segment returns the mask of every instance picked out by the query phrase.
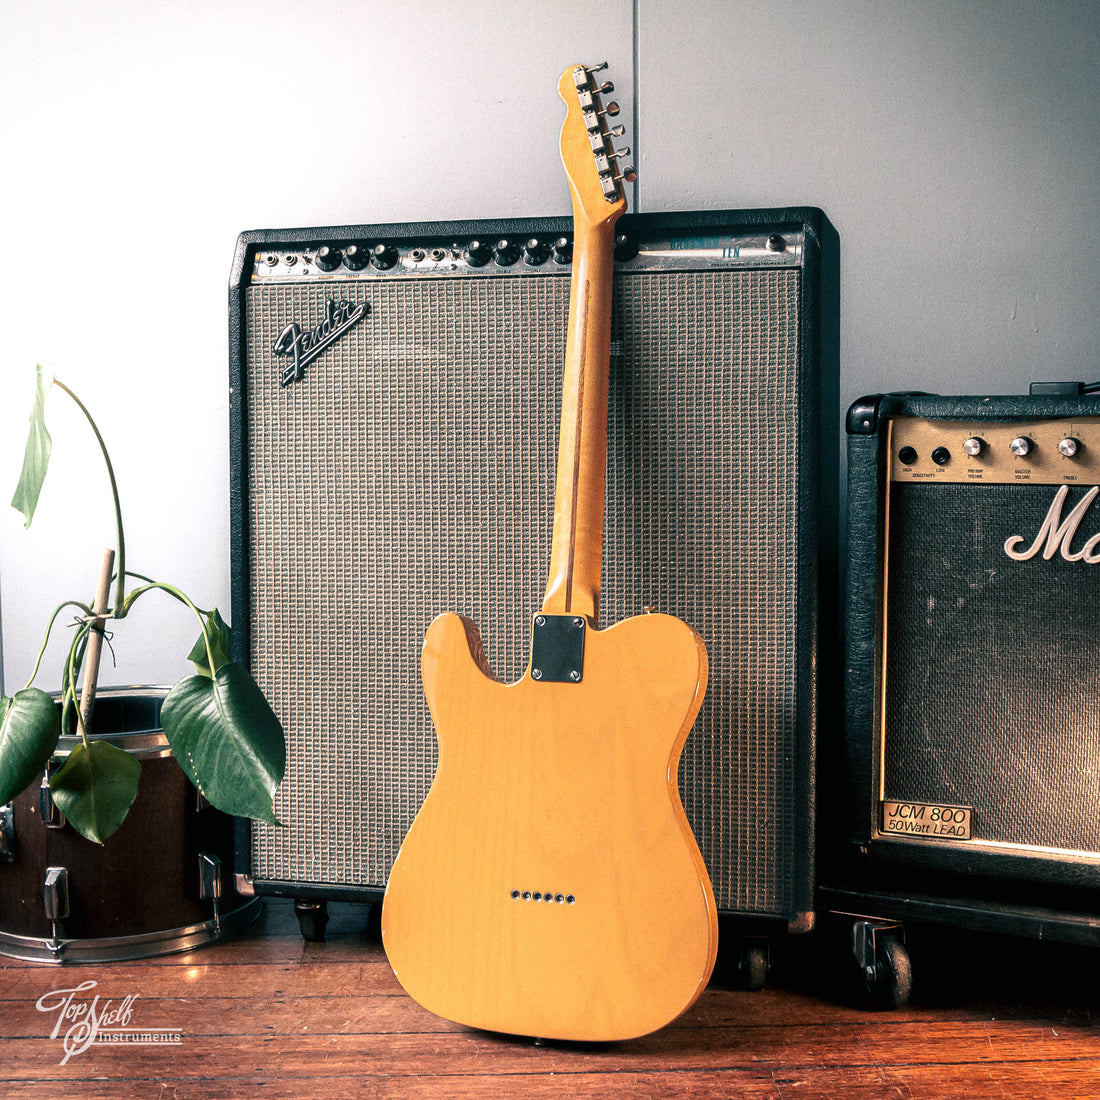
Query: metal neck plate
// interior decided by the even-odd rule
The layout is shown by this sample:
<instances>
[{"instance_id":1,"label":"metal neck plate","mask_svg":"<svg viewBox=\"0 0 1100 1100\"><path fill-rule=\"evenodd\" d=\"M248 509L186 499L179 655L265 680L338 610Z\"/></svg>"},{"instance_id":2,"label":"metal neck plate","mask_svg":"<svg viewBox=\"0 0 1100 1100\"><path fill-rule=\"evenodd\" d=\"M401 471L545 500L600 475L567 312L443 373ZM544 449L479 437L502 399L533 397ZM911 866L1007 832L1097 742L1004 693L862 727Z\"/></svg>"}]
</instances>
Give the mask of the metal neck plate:
<instances>
[{"instance_id":1,"label":"metal neck plate","mask_svg":"<svg viewBox=\"0 0 1100 1100\"><path fill-rule=\"evenodd\" d=\"M540 682L579 683L583 677L584 648L587 624L584 617L571 615L550 615L541 613L535 616L532 634L531 661L531 678Z\"/></svg>"}]
</instances>

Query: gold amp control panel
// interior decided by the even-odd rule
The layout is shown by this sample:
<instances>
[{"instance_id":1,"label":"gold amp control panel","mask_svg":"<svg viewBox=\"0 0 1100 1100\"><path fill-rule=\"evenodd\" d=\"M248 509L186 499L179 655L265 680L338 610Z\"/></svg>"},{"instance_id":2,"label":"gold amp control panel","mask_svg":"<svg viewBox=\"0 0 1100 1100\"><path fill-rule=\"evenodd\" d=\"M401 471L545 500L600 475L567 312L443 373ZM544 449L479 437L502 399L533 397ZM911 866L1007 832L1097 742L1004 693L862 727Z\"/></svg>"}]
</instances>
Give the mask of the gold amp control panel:
<instances>
[{"instance_id":1,"label":"gold amp control panel","mask_svg":"<svg viewBox=\"0 0 1100 1100\"><path fill-rule=\"evenodd\" d=\"M919 418L898 418L890 422L888 437L891 482L971 483L1100 484L1100 416L1067 419L984 421L927 420Z\"/></svg>"}]
</instances>

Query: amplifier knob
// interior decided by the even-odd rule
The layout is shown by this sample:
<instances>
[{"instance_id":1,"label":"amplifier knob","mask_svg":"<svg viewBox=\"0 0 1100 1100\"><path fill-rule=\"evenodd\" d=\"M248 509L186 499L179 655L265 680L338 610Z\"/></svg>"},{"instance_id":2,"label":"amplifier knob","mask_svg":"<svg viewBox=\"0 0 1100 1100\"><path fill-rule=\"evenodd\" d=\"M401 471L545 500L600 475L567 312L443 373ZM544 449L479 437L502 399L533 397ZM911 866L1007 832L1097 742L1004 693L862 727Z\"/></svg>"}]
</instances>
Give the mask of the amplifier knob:
<instances>
[{"instance_id":1,"label":"amplifier knob","mask_svg":"<svg viewBox=\"0 0 1100 1100\"><path fill-rule=\"evenodd\" d=\"M1032 441L1027 437L1022 436L1013 439L1010 445L1011 452L1018 457L1023 457L1030 453L1032 446Z\"/></svg>"},{"instance_id":2,"label":"amplifier knob","mask_svg":"<svg viewBox=\"0 0 1100 1100\"><path fill-rule=\"evenodd\" d=\"M550 244L534 237L525 242L523 249L525 264L536 266L543 264L550 254Z\"/></svg>"},{"instance_id":3,"label":"amplifier knob","mask_svg":"<svg viewBox=\"0 0 1100 1100\"><path fill-rule=\"evenodd\" d=\"M615 261L624 262L631 260L637 256L639 249L637 243L631 238L624 234L620 234L615 237L613 248Z\"/></svg>"},{"instance_id":4,"label":"amplifier knob","mask_svg":"<svg viewBox=\"0 0 1100 1100\"><path fill-rule=\"evenodd\" d=\"M379 243L372 251L370 261L373 266L380 270L387 270L393 267L398 259L398 250L391 244Z\"/></svg>"},{"instance_id":5,"label":"amplifier knob","mask_svg":"<svg viewBox=\"0 0 1100 1100\"><path fill-rule=\"evenodd\" d=\"M567 237L564 236L557 239L554 243L551 250L551 255L553 262L562 265L570 264L572 257L572 241Z\"/></svg>"},{"instance_id":6,"label":"amplifier knob","mask_svg":"<svg viewBox=\"0 0 1100 1100\"><path fill-rule=\"evenodd\" d=\"M348 246L344 251L343 258L343 263L349 270L356 271L362 270L368 264L370 257L370 253L368 249L353 244Z\"/></svg>"},{"instance_id":7,"label":"amplifier knob","mask_svg":"<svg viewBox=\"0 0 1100 1100\"><path fill-rule=\"evenodd\" d=\"M1079 441L1073 437L1066 437L1059 442L1058 449L1061 454L1067 457L1074 457L1078 452L1080 445Z\"/></svg>"},{"instance_id":8,"label":"amplifier knob","mask_svg":"<svg viewBox=\"0 0 1100 1100\"><path fill-rule=\"evenodd\" d=\"M321 270L326 272L330 272L334 270L340 265L341 259L341 254L340 250L329 246L323 246L316 251L315 260L315 266Z\"/></svg>"},{"instance_id":9,"label":"amplifier knob","mask_svg":"<svg viewBox=\"0 0 1100 1100\"><path fill-rule=\"evenodd\" d=\"M519 257L520 249L519 245L508 239L501 239L495 245L493 251L496 263L501 266L510 266L515 263Z\"/></svg>"},{"instance_id":10,"label":"amplifier knob","mask_svg":"<svg viewBox=\"0 0 1100 1100\"><path fill-rule=\"evenodd\" d=\"M485 242L480 240L472 240L464 251L463 255L467 263L472 267L483 267L493 256L492 248Z\"/></svg>"},{"instance_id":11,"label":"amplifier knob","mask_svg":"<svg viewBox=\"0 0 1100 1100\"><path fill-rule=\"evenodd\" d=\"M985 446L985 441L978 437L969 437L963 444L963 450L966 455L973 457L978 457L983 453Z\"/></svg>"}]
</instances>

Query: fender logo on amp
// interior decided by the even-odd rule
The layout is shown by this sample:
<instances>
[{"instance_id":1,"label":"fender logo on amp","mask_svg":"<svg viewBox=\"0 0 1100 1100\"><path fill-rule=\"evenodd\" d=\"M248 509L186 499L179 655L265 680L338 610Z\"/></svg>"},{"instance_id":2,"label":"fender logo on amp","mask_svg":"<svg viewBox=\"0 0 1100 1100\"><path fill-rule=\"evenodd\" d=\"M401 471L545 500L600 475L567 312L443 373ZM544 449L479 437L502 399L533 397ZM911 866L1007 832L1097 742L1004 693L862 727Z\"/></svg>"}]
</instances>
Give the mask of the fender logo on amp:
<instances>
[{"instance_id":1,"label":"fender logo on amp","mask_svg":"<svg viewBox=\"0 0 1100 1100\"><path fill-rule=\"evenodd\" d=\"M1012 535L1005 541L1004 550L1009 557L1017 561L1030 560L1041 552L1044 559L1049 561L1058 551L1066 561L1082 561L1090 565L1100 562L1100 533L1094 534L1079 550L1071 551L1070 546L1086 513L1100 491L1100 486L1094 486L1081 498L1063 522L1062 509L1070 487L1063 485L1056 494L1033 542L1027 550L1016 549L1025 541L1022 535Z\"/></svg>"},{"instance_id":2,"label":"fender logo on amp","mask_svg":"<svg viewBox=\"0 0 1100 1100\"><path fill-rule=\"evenodd\" d=\"M280 371L280 387L302 379L305 367L328 347L338 340L368 314L370 308L368 303L357 304L343 298L338 302L329 298L326 303L324 320L304 333L298 322L291 322L280 332L273 345L273 351L276 356L289 356L291 360Z\"/></svg>"}]
</instances>

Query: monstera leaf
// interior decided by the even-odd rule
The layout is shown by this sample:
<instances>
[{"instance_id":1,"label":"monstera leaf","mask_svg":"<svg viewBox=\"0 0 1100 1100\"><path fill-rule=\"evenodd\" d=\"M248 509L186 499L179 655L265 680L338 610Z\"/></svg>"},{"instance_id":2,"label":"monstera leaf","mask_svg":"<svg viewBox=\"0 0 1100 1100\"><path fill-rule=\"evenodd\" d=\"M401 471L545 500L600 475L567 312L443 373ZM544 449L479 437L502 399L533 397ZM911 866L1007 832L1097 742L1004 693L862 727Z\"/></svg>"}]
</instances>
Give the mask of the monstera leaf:
<instances>
[{"instance_id":1,"label":"monstera leaf","mask_svg":"<svg viewBox=\"0 0 1100 1100\"><path fill-rule=\"evenodd\" d=\"M132 755L105 741L92 741L76 745L65 763L51 778L50 786L54 801L74 829L87 839L101 844L120 827L136 797L141 770L140 762Z\"/></svg>"},{"instance_id":2,"label":"monstera leaf","mask_svg":"<svg viewBox=\"0 0 1100 1100\"><path fill-rule=\"evenodd\" d=\"M203 632L196 641L188 657L200 675L213 678L217 670L230 661L231 633L229 628L215 607L205 620ZM213 669L210 663L211 654L213 658Z\"/></svg>"},{"instance_id":3,"label":"monstera leaf","mask_svg":"<svg viewBox=\"0 0 1100 1100\"><path fill-rule=\"evenodd\" d=\"M20 478L11 502L12 506L24 514L26 528L30 525L47 471L53 443L45 425L45 398L53 382L52 372L43 364L38 364L36 390L30 417L30 426Z\"/></svg>"},{"instance_id":4,"label":"monstera leaf","mask_svg":"<svg viewBox=\"0 0 1100 1100\"><path fill-rule=\"evenodd\" d=\"M282 727L250 674L238 663L224 663L212 678L202 673L179 681L164 700L160 720L177 762L208 801L225 812L280 825L274 813L273 797L285 770L286 752Z\"/></svg>"},{"instance_id":5,"label":"monstera leaf","mask_svg":"<svg viewBox=\"0 0 1100 1100\"><path fill-rule=\"evenodd\" d=\"M42 773L56 746L60 735L60 715L55 699L39 689L25 688L10 698L0 696L0 801L0 805L10 801L28 786Z\"/></svg>"}]
</instances>

